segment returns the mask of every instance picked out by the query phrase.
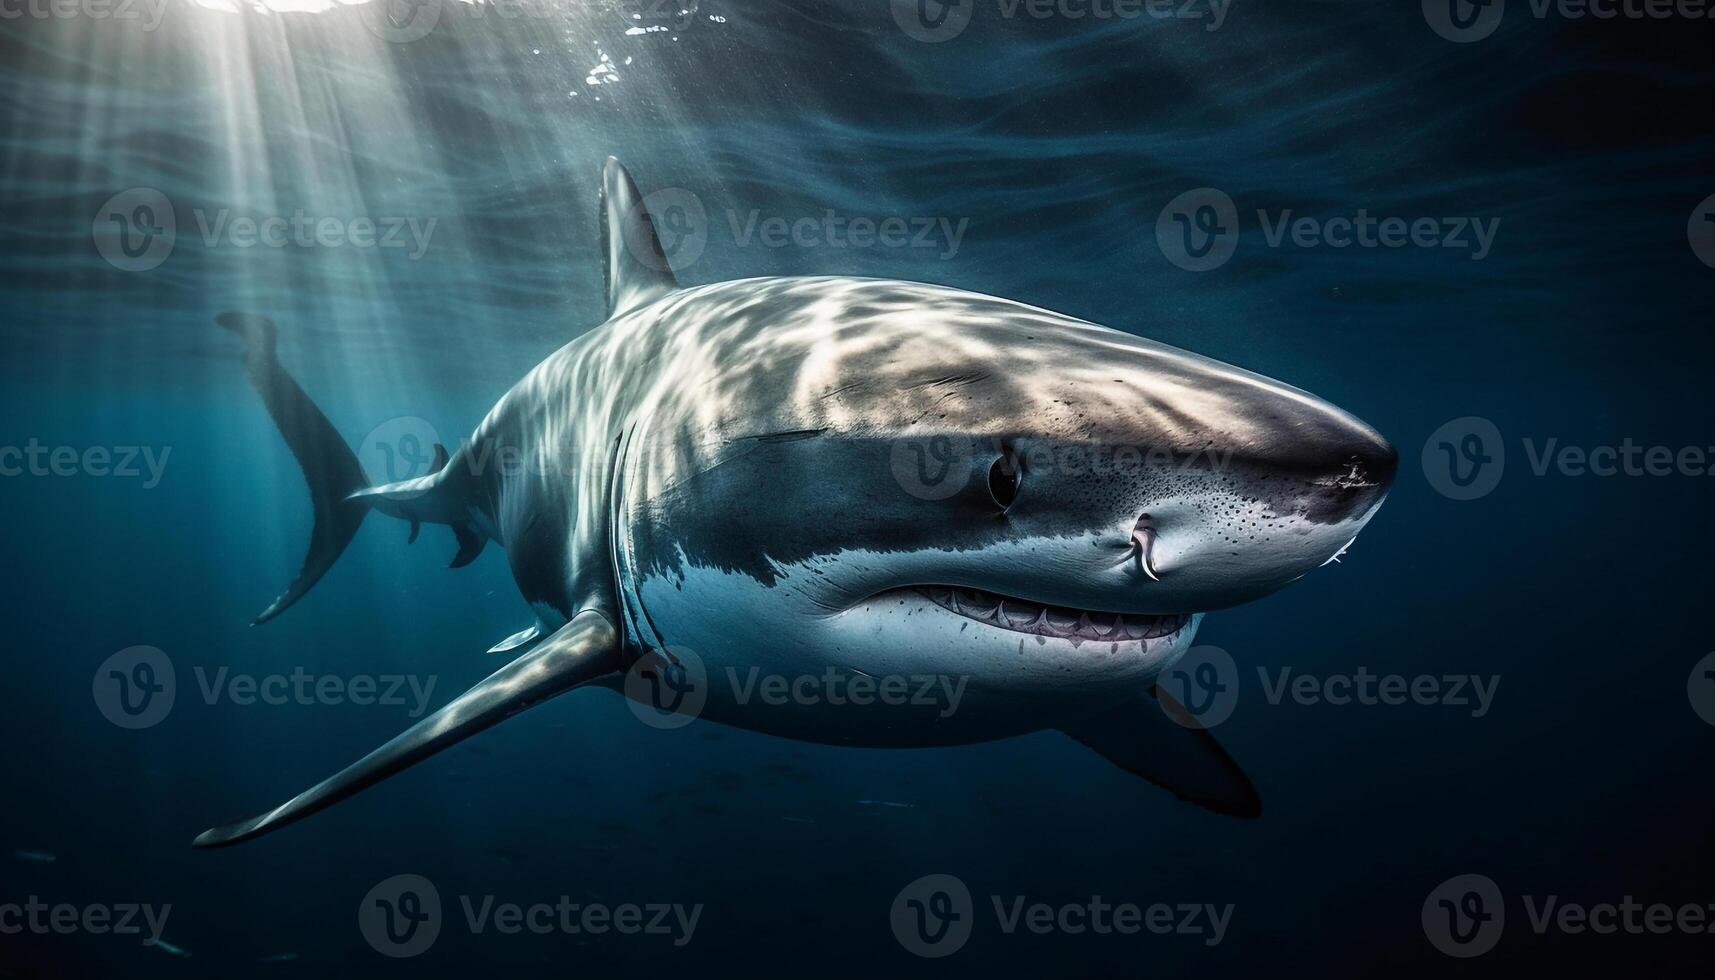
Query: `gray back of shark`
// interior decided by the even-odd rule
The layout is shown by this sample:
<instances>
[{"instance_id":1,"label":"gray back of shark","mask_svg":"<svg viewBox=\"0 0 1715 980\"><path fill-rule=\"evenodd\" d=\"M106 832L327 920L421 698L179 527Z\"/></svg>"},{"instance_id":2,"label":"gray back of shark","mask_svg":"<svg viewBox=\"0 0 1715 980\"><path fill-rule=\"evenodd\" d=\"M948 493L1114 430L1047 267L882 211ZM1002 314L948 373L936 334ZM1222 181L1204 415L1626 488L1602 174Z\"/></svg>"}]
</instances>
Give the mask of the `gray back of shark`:
<instances>
[{"instance_id":1,"label":"gray back of shark","mask_svg":"<svg viewBox=\"0 0 1715 980\"><path fill-rule=\"evenodd\" d=\"M491 540L501 545L536 622L492 648L515 658L457 699L346 769L266 814L202 834L199 847L251 839L322 809L540 701L583 685L620 690L647 712L692 717L803 740L862 746L944 746L1059 728L1125 769L1215 811L1249 816L1261 811L1254 787L1206 730L1154 682L1189 648L1203 613L1270 593L1341 555L1381 503L1397 462L1393 447L1357 419L1295 388L1195 355L1024 304L941 286L839 277L752 279L679 289L633 181L613 159L604 167L600 205L610 318L535 367L428 477L370 488L349 448L276 360L272 325L259 316L226 313L219 321L247 338L250 375L307 477L317 518L309 552L295 582L257 621L280 615L331 567L370 509L411 522L451 526L465 565Z\"/></svg>"}]
</instances>

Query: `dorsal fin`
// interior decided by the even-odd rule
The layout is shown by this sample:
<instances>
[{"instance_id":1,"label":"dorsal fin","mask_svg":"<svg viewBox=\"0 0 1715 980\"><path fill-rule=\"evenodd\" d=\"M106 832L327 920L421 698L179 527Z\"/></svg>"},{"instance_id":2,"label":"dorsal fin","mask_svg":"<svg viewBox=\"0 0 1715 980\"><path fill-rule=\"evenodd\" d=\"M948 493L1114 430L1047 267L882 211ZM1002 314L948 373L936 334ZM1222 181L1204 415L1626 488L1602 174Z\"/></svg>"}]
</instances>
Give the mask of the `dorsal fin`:
<instances>
[{"instance_id":1,"label":"dorsal fin","mask_svg":"<svg viewBox=\"0 0 1715 980\"><path fill-rule=\"evenodd\" d=\"M433 444L434 456L429 471L432 475L444 469L450 460L450 454L443 444L437 442Z\"/></svg>"},{"instance_id":2,"label":"dorsal fin","mask_svg":"<svg viewBox=\"0 0 1715 980\"><path fill-rule=\"evenodd\" d=\"M605 283L609 319L656 300L679 288L656 233L653 219L629 174L616 158L609 157L603 166L600 207Z\"/></svg>"}]
</instances>

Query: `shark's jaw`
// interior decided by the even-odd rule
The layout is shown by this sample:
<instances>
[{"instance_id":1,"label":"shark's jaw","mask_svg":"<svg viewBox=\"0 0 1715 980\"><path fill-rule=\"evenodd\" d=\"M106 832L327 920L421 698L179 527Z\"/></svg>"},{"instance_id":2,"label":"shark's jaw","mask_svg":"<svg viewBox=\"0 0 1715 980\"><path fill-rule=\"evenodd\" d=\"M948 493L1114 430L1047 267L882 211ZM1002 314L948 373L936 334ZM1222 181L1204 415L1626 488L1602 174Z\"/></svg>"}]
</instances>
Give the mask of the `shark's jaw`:
<instances>
[{"instance_id":1,"label":"shark's jaw","mask_svg":"<svg viewBox=\"0 0 1715 980\"><path fill-rule=\"evenodd\" d=\"M1079 609L994 593L974 588L926 585L911 590L950 613L992 628L1017 633L1054 638L1073 642L1133 642L1172 638L1192 623L1193 614L1141 614Z\"/></svg>"}]
</instances>

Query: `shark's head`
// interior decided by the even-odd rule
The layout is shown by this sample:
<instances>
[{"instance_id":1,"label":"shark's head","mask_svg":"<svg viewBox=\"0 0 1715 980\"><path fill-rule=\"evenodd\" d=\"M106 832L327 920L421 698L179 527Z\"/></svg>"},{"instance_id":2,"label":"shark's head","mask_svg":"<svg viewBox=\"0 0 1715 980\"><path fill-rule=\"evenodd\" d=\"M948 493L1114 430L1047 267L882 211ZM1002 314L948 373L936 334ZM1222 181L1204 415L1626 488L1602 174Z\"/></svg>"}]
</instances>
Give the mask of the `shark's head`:
<instances>
[{"instance_id":1,"label":"shark's head","mask_svg":"<svg viewBox=\"0 0 1715 980\"><path fill-rule=\"evenodd\" d=\"M683 350L698 350L694 384L668 380L651 405L633 457L623 577L664 642L724 650L721 660L830 663L871 674L953 672L995 690L1080 692L1151 676L1188 647L1198 614L1268 595L1340 556L1379 507L1395 472L1397 452L1370 426L1303 391L1203 357L1021 304L940 287L857 280L774 280L689 290L682 311Z\"/></svg>"}]
</instances>

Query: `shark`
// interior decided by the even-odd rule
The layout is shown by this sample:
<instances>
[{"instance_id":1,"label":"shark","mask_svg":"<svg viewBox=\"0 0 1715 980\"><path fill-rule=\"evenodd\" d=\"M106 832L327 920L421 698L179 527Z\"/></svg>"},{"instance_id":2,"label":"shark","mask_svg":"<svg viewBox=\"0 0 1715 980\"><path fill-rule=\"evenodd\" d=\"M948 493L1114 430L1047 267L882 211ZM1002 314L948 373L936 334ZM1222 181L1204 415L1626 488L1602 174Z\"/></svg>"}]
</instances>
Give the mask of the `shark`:
<instances>
[{"instance_id":1,"label":"shark","mask_svg":"<svg viewBox=\"0 0 1715 980\"><path fill-rule=\"evenodd\" d=\"M428 474L375 486L337 429L281 364L271 319L232 311L215 320L242 339L248 377L305 476L314 517L307 555L291 584L255 620L265 624L305 598L372 513L452 530L457 568L497 544L534 619L491 649L508 661L467 691L337 773L264 813L201 833L196 847L222 847L253 839L315 814L543 701L585 686L617 693L643 708L808 742L872 748L950 746L1060 731L1127 772L1215 813L1254 818L1262 811L1256 786L1207 729L1157 681L1186 654L1205 614L1271 594L1341 556L1382 504L1397 467L1397 450L1364 421L1302 390L1212 359L1045 309L939 284L835 276L755 278L684 287L678 282L647 202L617 159L605 160L598 199L607 319L555 351L504 394L455 452L438 445ZM904 696L913 678L937 678L956 698ZM788 696L757 697L770 678Z\"/></svg>"}]
</instances>

